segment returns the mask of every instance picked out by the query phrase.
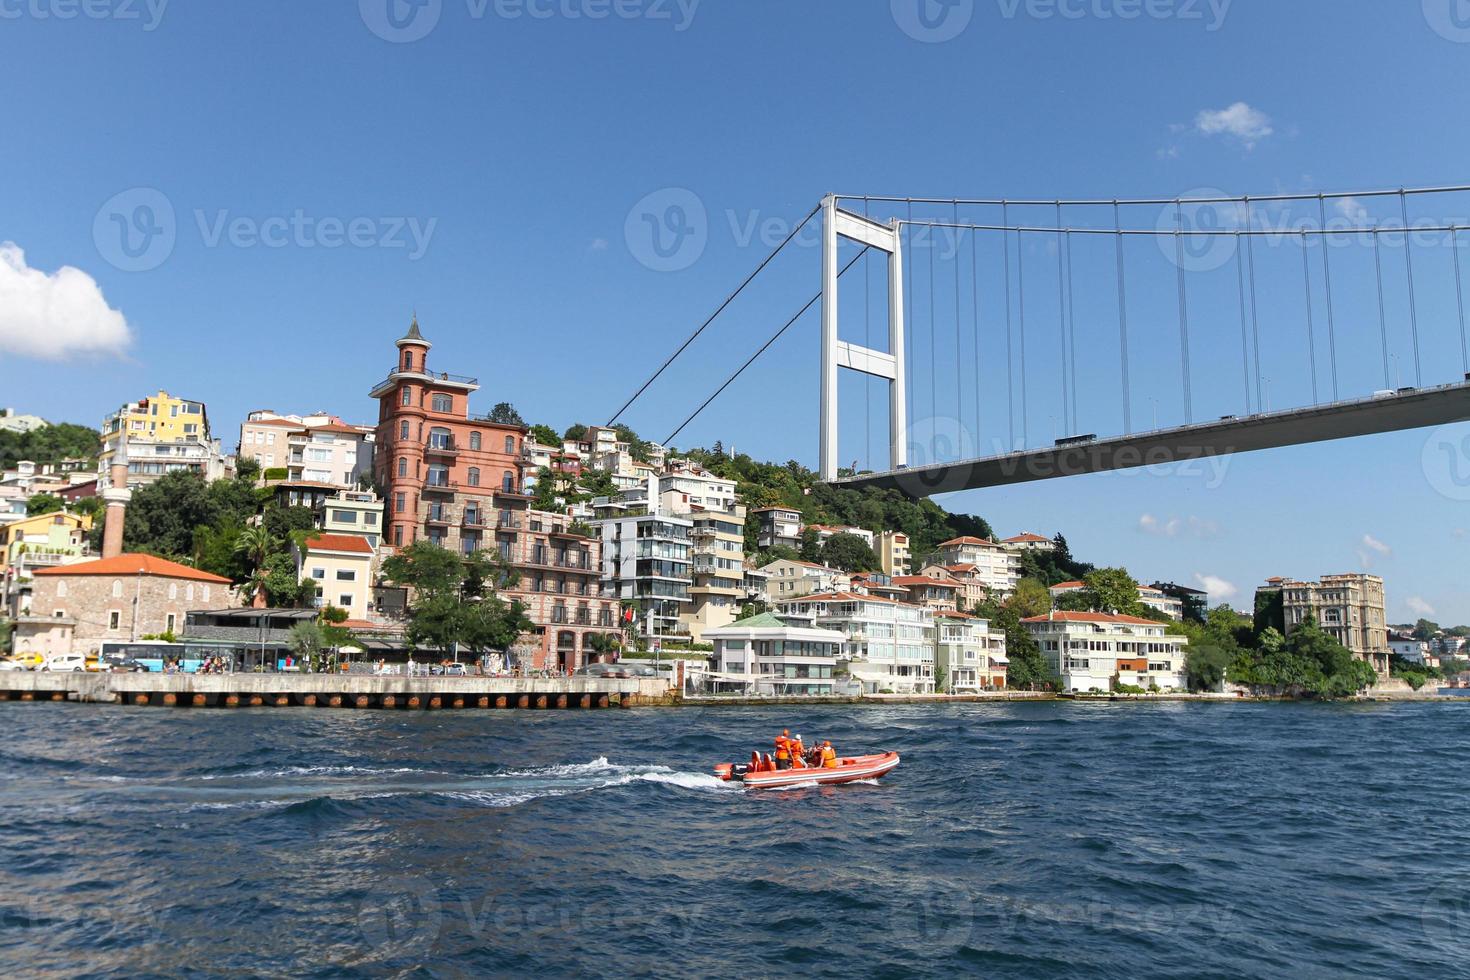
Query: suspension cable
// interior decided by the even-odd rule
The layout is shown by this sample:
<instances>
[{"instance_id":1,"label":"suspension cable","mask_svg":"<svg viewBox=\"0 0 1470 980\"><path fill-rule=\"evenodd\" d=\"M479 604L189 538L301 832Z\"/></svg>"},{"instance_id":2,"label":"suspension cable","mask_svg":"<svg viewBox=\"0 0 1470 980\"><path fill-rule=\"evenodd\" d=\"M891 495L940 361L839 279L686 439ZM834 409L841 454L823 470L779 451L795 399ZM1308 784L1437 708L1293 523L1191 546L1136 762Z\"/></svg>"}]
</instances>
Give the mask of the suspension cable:
<instances>
[{"instance_id":1,"label":"suspension cable","mask_svg":"<svg viewBox=\"0 0 1470 980\"><path fill-rule=\"evenodd\" d=\"M1412 259L1412 234L1408 231L1409 225L1407 210L1407 193L1401 190L1400 197L1402 221L1405 229L1404 249L1407 277L1410 312L1410 318L1416 379L1416 386L1422 387L1423 383L1422 375L1417 314L1417 305L1414 284L1414 273Z\"/></svg>"},{"instance_id":2,"label":"suspension cable","mask_svg":"<svg viewBox=\"0 0 1470 980\"><path fill-rule=\"evenodd\" d=\"M1062 371L1062 384L1061 388L1062 408L1061 426L1065 430L1062 435L1071 435L1069 413L1070 398L1069 389L1070 376L1067 355L1066 310L1065 303L1064 260L1061 237L1062 219L1062 206L1059 201L1056 206L1058 235L1057 242L1057 279L1059 342L1058 352Z\"/></svg>"},{"instance_id":3,"label":"suspension cable","mask_svg":"<svg viewBox=\"0 0 1470 980\"><path fill-rule=\"evenodd\" d=\"M1254 237L1247 237L1247 256L1249 271L1249 284L1251 304L1251 317L1257 402L1258 409L1264 411L1265 399L1260 360L1260 343L1258 298L1256 286L1256 272L1254 258ZM1253 224L1253 213L1249 198L1246 202L1246 235L1250 236Z\"/></svg>"},{"instance_id":4,"label":"suspension cable","mask_svg":"<svg viewBox=\"0 0 1470 980\"><path fill-rule=\"evenodd\" d=\"M617 420L706 329L715 319L721 315L756 277L786 248L821 209L820 205L810 212L792 231L719 306L636 391L609 420L608 426L612 426Z\"/></svg>"},{"instance_id":5,"label":"suspension cable","mask_svg":"<svg viewBox=\"0 0 1470 980\"><path fill-rule=\"evenodd\" d=\"M1332 281L1330 259L1331 239L1324 236L1322 240L1325 290L1327 307L1329 342L1329 355L1331 366L1333 401L1339 401L1339 392L1335 330L1335 307L1332 290ZM1325 196L1318 194L1320 228L1326 231Z\"/></svg>"},{"instance_id":6,"label":"suspension cable","mask_svg":"<svg viewBox=\"0 0 1470 980\"><path fill-rule=\"evenodd\" d=\"M1017 231L1017 259L1018 329L1020 364L1021 413L1022 448L1029 446L1029 403L1027 389L1025 296L1024 289L1024 245L1022 233Z\"/></svg>"},{"instance_id":7,"label":"suspension cable","mask_svg":"<svg viewBox=\"0 0 1470 980\"><path fill-rule=\"evenodd\" d=\"M691 423L748 368L779 339L807 312L821 300L822 294L818 292L764 344L714 391L711 395L664 440L664 446L672 445L674 439ZM872 246L864 245L863 250L844 266L838 275L839 279L861 259Z\"/></svg>"},{"instance_id":8,"label":"suspension cable","mask_svg":"<svg viewBox=\"0 0 1470 980\"><path fill-rule=\"evenodd\" d=\"M1306 308L1306 326L1310 366L1312 396L1314 405L1319 403L1318 381L1316 360L1312 289L1306 237L1301 237L1301 248Z\"/></svg>"},{"instance_id":9,"label":"suspension cable","mask_svg":"<svg viewBox=\"0 0 1470 980\"><path fill-rule=\"evenodd\" d=\"M1013 328L1011 294L1010 253L1010 238L1008 233L1003 233L1002 237L1006 307L1007 396L1008 436L1010 450L1016 449L1014 417L1014 381ZM1007 206L1002 202L1002 224L1008 223Z\"/></svg>"},{"instance_id":10,"label":"suspension cable","mask_svg":"<svg viewBox=\"0 0 1470 980\"><path fill-rule=\"evenodd\" d=\"M1114 201L1114 210L1116 234L1115 244L1119 309L1121 367L1124 425L1125 434L1131 434L1131 398L1129 374L1129 353L1127 323L1126 270L1123 247L1124 238L1122 234L1118 204Z\"/></svg>"}]
</instances>

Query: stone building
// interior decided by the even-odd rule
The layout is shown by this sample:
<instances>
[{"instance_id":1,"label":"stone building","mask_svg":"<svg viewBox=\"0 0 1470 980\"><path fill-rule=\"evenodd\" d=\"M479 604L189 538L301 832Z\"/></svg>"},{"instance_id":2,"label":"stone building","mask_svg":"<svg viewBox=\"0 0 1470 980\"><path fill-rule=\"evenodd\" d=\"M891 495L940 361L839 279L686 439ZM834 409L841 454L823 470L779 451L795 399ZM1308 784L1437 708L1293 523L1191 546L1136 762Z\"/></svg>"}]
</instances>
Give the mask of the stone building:
<instances>
[{"instance_id":1,"label":"stone building","mask_svg":"<svg viewBox=\"0 0 1470 980\"><path fill-rule=\"evenodd\" d=\"M1323 575L1319 582L1273 579L1257 593L1279 590L1285 631L1288 636L1310 616L1314 616L1321 627L1357 657L1371 664L1381 676L1388 676L1390 651L1386 618L1384 581L1381 577L1359 573Z\"/></svg>"}]
</instances>

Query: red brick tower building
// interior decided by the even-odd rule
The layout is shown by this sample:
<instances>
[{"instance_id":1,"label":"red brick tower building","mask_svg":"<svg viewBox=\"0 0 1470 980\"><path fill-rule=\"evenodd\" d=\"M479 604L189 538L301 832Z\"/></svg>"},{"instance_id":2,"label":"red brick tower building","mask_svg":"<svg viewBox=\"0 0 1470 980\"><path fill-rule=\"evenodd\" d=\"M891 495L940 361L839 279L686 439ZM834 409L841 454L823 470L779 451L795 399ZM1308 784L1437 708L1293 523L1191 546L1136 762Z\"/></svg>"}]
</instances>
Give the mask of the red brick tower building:
<instances>
[{"instance_id":1,"label":"red brick tower building","mask_svg":"<svg viewBox=\"0 0 1470 980\"><path fill-rule=\"evenodd\" d=\"M592 633L616 631L618 602L601 594L601 541L573 533L569 517L532 510L524 486L526 427L498 423L469 415L469 395L480 388L476 379L431 371L427 361L431 343L422 336L415 316L408 333L396 342L397 354L394 370L370 392L380 403L374 463L375 478L385 494L384 544L395 549L425 538L462 555L481 550L496 550L521 576L509 597L521 601L538 629L532 667L574 669L595 657L585 641Z\"/></svg>"}]
</instances>

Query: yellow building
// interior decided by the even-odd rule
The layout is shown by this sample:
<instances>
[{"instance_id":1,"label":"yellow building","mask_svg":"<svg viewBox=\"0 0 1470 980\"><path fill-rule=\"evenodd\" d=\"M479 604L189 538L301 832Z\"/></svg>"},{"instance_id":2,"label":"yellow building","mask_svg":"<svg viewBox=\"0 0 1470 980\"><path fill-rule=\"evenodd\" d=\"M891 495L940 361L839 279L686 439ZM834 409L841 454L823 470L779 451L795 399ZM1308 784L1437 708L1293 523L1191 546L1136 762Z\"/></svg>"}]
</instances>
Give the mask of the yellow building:
<instances>
[{"instance_id":1,"label":"yellow building","mask_svg":"<svg viewBox=\"0 0 1470 980\"><path fill-rule=\"evenodd\" d=\"M155 395L126 405L104 418L101 430L102 449L99 458L99 488L110 487L110 469L125 438L130 488L145 485L174 470L189 468L209 481L225 475L226 466L217 442L212 439L204 403L173 396L161 390Z\"/></svg>"},{"instance_id":2,"label":"yellow building","mask_svg":"<svg viewBox=\"0 0 1470 980\"><path fill-rule=\"evenodd\" d=\"M62 511L28 517L0 526L0 614L19 615L28 608L32 577L37 570L78 562L88 554L88 534L93 524L91 516Z\"/></svg>"}]
</instances>

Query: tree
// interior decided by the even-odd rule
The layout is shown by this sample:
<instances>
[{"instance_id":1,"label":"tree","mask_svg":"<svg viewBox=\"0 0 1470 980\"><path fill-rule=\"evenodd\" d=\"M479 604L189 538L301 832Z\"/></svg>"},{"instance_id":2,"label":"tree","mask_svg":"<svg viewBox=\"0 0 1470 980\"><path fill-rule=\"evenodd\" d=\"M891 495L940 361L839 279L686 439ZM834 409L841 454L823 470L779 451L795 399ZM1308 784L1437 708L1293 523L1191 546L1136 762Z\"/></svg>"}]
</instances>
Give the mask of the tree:
<instances>
[{"instance_id":1,"label":"tree","mask_svg":"<svg viewBox=\"0 0 1470 980\"><path fill-rule=\"evenodd\" d=\"M506 603L495 596L495 590L513 587L518 575L494 552L480 551L465 559L429 541L419 540L401 550L383 563L383 577L397 584L409 586L414 592L407 633L411 645L447 651L458 643L478 654L510 647L521 634L534 628L520 602Z\"/></svg>"},{"instance_id":2,"label":"tree","mask_svg":"<svg viewBox=\"0 0 1470 980\"><path fill-rule=\"evenodd\" d=\"M1052 609L1050 593L1044 584L1035 579L1028 578L1020 580L1011 598L1004 604L1009 608L1014 610L1021 619L1045 615Z\"/></svg>"},{"instance_id":3,"label":"tree","mask_svg":"<svg viewBox=\"0 0 1470 980\"><path fill-rule=\"evenodd\" d=\"M156 554L177 560L187 560L192 556L195 530L202 525L212 525L217 515L217 507L203 478L193 471L180 470L165 474L156 481L135 491L125 512L124 537L126 550Z\"/></svg>"},{"instance_id":4,"label":"tree","mask_svg":"<svg viewBox=\"0 0 1470 980\"><path fill-rule=\"evenodd\" d=\"M523 427L527 424L511 403L507 402L501 402L496 404L487 417L489 422L505 425L519 426Z\"/></svg>"},{"instance_id":5,"label":"tree","mask_svg":"<svg viewBox=\"0 0 1470 980\"><path fill-rule=\"evenodd\" d=\"M420 539L401 549L382 563L383 577L396 584L411 587L418 597L425 599L446 596L457 598L465 575L464 563L460 556L428 540Z\"/></svg>"},{"instance_id":6,"label":"tree","mask_svg":"<svg viewBox=\"0 0 1470 980\"><path fill-rule=\"evenodd\" d=\"M258 525L242 529L236 534L233 549L235 553L244 557L252 571L263 570L269 558L280 550L282 542L263 525ZM254 587L252 591L253 605L258 608L263 608L266 603L266 583L263 577L251 583Z\"/></svg>"},{"instance_id":7,"label":"tree","mask_svg":"<svg viewBox=\"0 0 1470 980\"><path fill-rule=\"evenodd\" d=\"M1009 662L1007 669L1007 687L1032 690L1042 687L1058 685L1059 679L1051 669L1034 638L1022 622L1018 611L1011 603L997 604L991 602L982 605L976 612L989 621L991 629L1004 631L1006 639L1006 655Z\"/></svg>"},{"instance_id":8,"label":"tree","mask_svg":"<svg viewBox=\"0 0 1470 980\"><path fill-rule=\"evenodd\" d=\"M588 428L586 425L578 423L568 427L563 434L564 441L581 441L587 436Z\"/></svg>"},{"instance_id":9,"label":"tree","mask_svg":"<svg viewBox=\"0 0 1470 980\"><path fill-rule=\"evenodd\" d=\"M1196 691L1218 691L1227 675L1227 670L1235 657L1236 653L1214 645L1191 645L1186 649L1185 670L1190 689Z\"/></svg>"},{"instance_id":10,"label":"tree","mask_svg":"<svg viewBox=\"0 0 1470 980\"><path fill-rule=\"evenodd\" d=\"M870 571L879 567L879 561L867 541L858 535L847 533L839 533L831 536L821 547L818 558L822 564L853 573Z\"/></svg>"},{"instance_id":11,"label":"tree","mask_svg":"<svg viewBox=\"0 0 1470 980\"><path fill-rule=\"evenodd\" d=\"M1090 572L1083 578L1093 611L1114 613L1120 615L1139 615L1142 611L1137 582L1124 568L1101 568Z\"/></svg>"},{"instance_id":12,"label":"tree","mask_svg":"<svg viewBox=\"0 0 1470 980\"><path fill-rule=\"evenodd\" d=\"M1427 641L1433 639L1435 635L1440 632L1440 628L1438 624L1425 618L1419 618L1417 621L1412 632L1414 638L1421 641Z\"/></svg>"},{"instance_id":13,"label":"tree","mask_svg":"<svg viewBox=\"0 0 1470 980\"><path fill-rule=\"evenodd\" d=\"M292 626L287 635L287 644L297 658L308 662L313 670L316 670L324 648L324 640L321 627L316 621L300 621Z\"/></svg>"},{"instance_id":14,"label":"tree","mask_svg":"<svg viewBox=\"0 0 1470 980\"><path fill-rule=\"evenodd\" d=\"M531 425L530 434L538 444L550 447L560 447L563 441L557 434L555 430L543 424Z\"/></svg>"},{"instance_id":15,"label":"tree","mask_svg":"<svg viewBox=\"0 0 1470 980\"><path fill-rule=\"evenodd\" d=\"M295 540L299 533L315 530L315 515L311 508L300 506L282 507L272 506L265 509L263 516L263 526L273 536L284 541Z\"/></svg>"},{"instance_id":16,"label":"tree","mask_svg":"<svg viewBox=\"0 0 1470 980\"><path fill-rule=\"evenodd\" d=\"M28 496L26 505L28 516L37 516L62 511L65 507L65 502L61 497L47 493L39 493Z\"/></svg>"},{"instance_id":17,"label":"tree","mask_svg":"<svg viewBox=\"0 0 1470 980\"><path fill-rule=\"evenodd\" d=\"M786 545L775 545L766 550L754 552L753 557L755 567L762 568L771 563L779 560L798 561L802 560L800 552Z\"/></svg>"},{"instance_id":18,"label":"tree","mask_svg":"<svg viewBox=\"0 0 1470 980\"><path fill-rule=\"evenodd\" d=\"M821 554L822 544L819 531L812 527L806 527L801 530L799 552L800 560L816 563L821 561Z\"/></svg>"},{"instance_id":19,"label":"tree","mask_svg":"<svg viewBox=\"0 0 1470 980\"><path fill-rule=\"evenodd\" d=\"M259 480L261 472L261 466L255 459L243 456L237 456L235 463L235 475L237 480L252 485Z\"/></svg>"},{"instance_id":20,"label":"tree","mask_svg":"<svg viewBox=\"0 0 1470 980\"><path fill-rule=\"evenodd\" d=\"M1093 598L1086 589L1075 589L1063 592L1054 599L1055 608L1059 611L1071 611L1078 612L1093 611Z\"/></svg>"},{"instance_id":21,"label":"tree","mask_svg":"<svg viewBox=\"0 0 1470 980\"><path fill-rule=\"evenodd\" d=\"M13 432L0 429L0 469L12 468L23 459L43 464L60 462L69 459L95 460L100 450L100 433L95 429L68 423L41 426L28 432Z\"/></svg>"}]
</instances>

